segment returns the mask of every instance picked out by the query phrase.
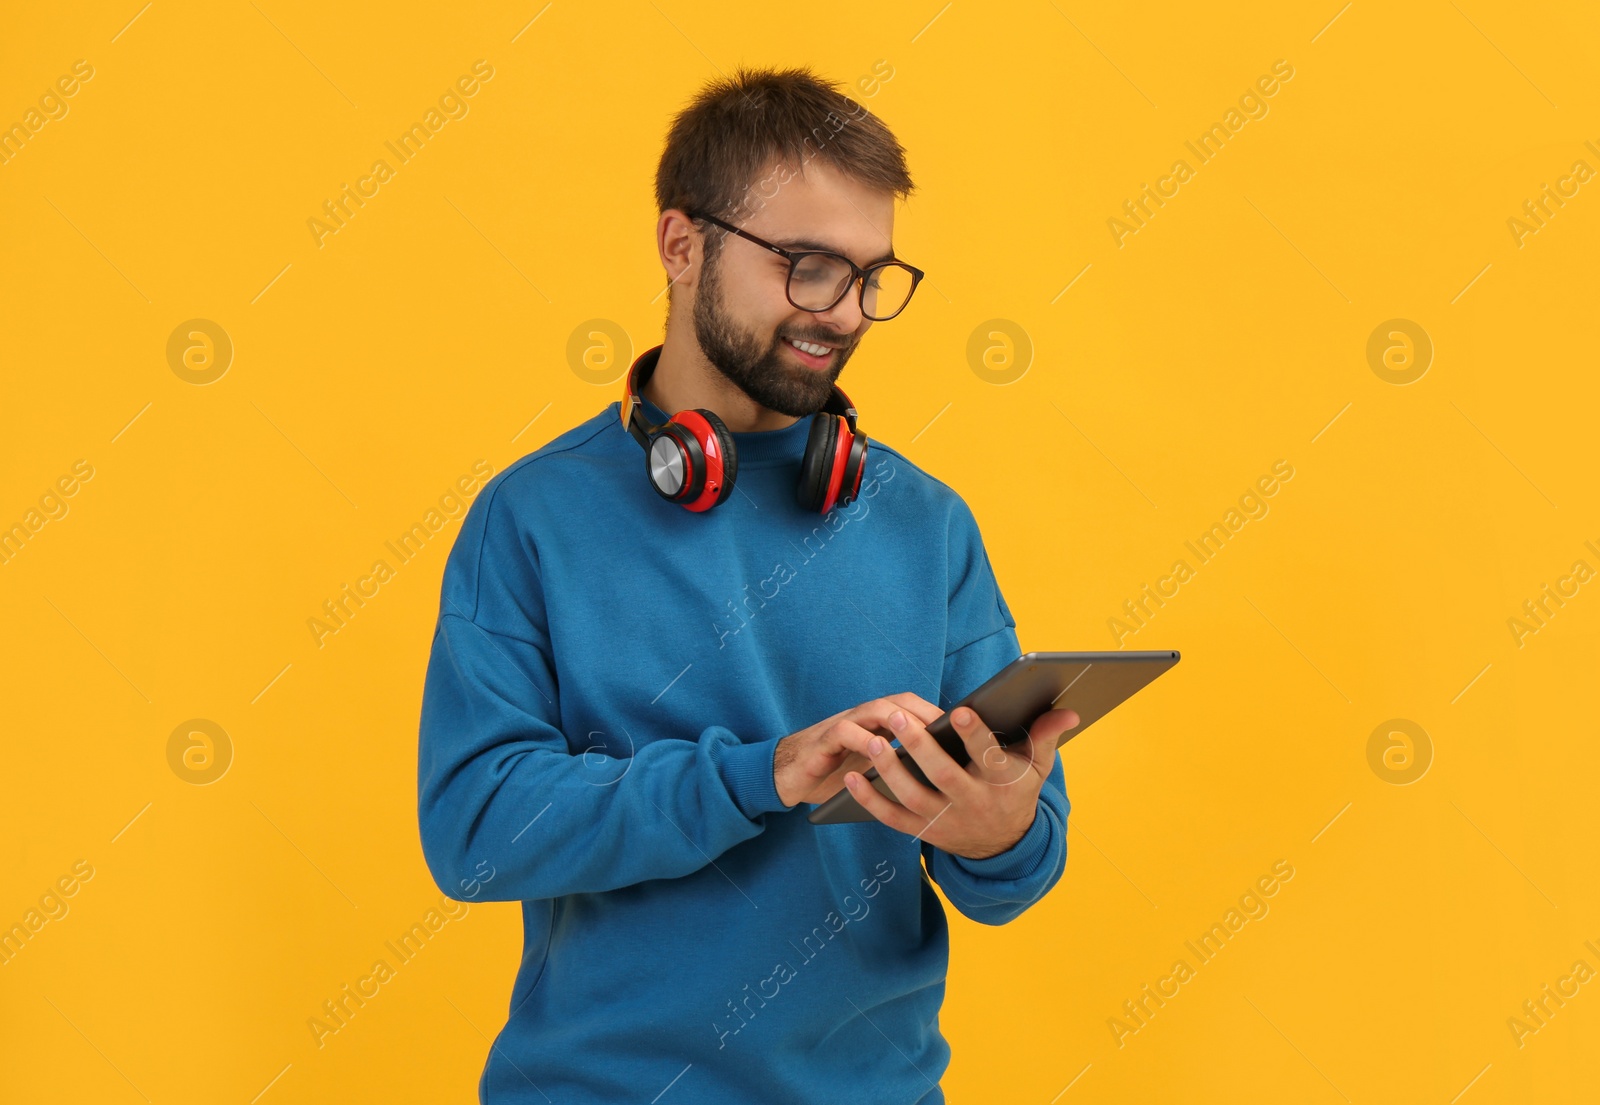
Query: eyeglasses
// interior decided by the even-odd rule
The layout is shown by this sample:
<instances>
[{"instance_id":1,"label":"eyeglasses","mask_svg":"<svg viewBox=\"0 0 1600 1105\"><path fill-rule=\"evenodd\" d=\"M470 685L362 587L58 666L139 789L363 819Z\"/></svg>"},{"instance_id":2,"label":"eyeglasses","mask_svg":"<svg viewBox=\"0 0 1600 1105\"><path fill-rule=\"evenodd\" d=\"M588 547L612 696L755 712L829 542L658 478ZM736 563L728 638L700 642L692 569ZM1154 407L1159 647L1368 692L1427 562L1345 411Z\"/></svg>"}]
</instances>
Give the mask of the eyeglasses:
<instances>
[{"instance_id":1,"label":"eyeglasses","mask_svg":"<svg viewBox=\"0 0 1600 1105\"><path fill-rule=\"evenodd\" d=\"M708 214L689 213L690 219L704 219L787 259L790 265L786 286L787 300L796 308L812 312L824 312L836 306L857 282L861 284L859 299L862 316L873 321L887 321L902 312L925 273L921 270L897 260L878 262L863 269L842 255L825 251L789 251Z\"/></svg>"}]
</instances>

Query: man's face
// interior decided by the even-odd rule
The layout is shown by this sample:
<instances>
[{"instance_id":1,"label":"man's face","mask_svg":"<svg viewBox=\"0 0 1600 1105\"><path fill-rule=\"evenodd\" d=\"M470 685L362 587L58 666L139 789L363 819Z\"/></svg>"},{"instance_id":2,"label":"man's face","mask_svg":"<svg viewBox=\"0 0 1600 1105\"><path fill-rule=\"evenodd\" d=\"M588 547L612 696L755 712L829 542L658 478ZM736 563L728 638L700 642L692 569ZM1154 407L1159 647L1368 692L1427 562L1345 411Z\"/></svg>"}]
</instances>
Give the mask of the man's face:
<instances>
[{"instance_id":1,"label":"man's face","mask_svg":"<svg viewBox=\"0 0 1600 1105\"><path fill-rule=\"evenodd\" d=\"M697 341L709 362L760 406L799 418L821 410L837 377L872 323L860 314L859 281L827 312L809 312L794 307L785 296L789 262L779 255L708 222L703 233L724 236L717 254L702 269L695 287L692 314ZM889 254L893 219L893 194L875 192L840 175L818 157L805 166L805 174L776 167L748 192L746 204L724 220L785 249L827 248L863 265ZM794 349L789 338L832 347L821 361Z\"/></svg>"}]
</instances>

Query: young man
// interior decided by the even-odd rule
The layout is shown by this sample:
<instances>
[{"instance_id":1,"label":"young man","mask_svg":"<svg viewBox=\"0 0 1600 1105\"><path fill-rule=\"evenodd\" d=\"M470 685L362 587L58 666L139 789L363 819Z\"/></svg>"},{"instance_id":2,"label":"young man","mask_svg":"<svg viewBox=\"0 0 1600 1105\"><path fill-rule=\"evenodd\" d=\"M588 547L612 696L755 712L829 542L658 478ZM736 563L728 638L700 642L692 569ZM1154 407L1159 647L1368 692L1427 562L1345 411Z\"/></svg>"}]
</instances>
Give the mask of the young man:
<instances>
[{"instance_id":1,"label":"young man","mask_svg":"<svg viewBox=\"0 0 1600 1105\"><path fill-rule=\"evenodd\" d=\"M1064 870L1068 805L1056 742L1079 718L1065 709L1042 715L1026 743L1002 749L977 717L952 717L973 761L959 767L924 727L1020 653L1014 621L997 586L973 515L955 491L856 429L834 382L872 324L901 310L920 274L890 258L894 199L912 191L901 147L878 119L805 70L741 73L710 86L675 120L657 175L659 254L672 285L665 341L635 362L624 398L510 466L479 492L448 559L424 692L419 761L420 828L427 863L445 893L523 903L525 947L506 1026L491 1049L479 1088L482 1101L610 1105L617 1102L935 1104L951 1052L937 1025L949 959L946 914L921 865L963 915L992 926L1011 921L1051 888ZM805 812L850 785L872 821L814 826ZM897 738L939 790L920 785L894 755ZM860 781L875 764L902 806Z\"/></svg>"}]
</instances>

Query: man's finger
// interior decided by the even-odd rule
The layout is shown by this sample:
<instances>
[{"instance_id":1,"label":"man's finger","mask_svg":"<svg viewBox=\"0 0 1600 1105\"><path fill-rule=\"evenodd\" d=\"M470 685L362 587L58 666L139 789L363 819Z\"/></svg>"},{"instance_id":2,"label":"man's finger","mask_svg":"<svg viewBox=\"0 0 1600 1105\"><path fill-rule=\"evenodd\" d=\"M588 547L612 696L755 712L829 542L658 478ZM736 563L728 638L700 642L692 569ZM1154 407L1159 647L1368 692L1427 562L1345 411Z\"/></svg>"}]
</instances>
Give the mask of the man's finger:
<instances>
[{"instance_id":1,"label":"man's finger","mask_svg":"<svg viewBox=\"0 0 1600 1105\"><path fill-rule=\"evenodd\" d=\"M830 731L829 747L824 748L830 755L839 752L851 752L870 757L869 743L876 735L858 722L846 719L835 724ZM883 723L887 727L887 716Z\"/></svg>"},{"instance_id":2,"label":"man's finger","mask_svg":"<svg viewBox=\"0 0 1600 1105\"><path fill-rule=\"evenodd\" d=\"M930 724L945 712L941 709L912 692L901 692L887 697L889 701L894 702L911 714L925 726Z\"/></svg>"},{"instance_id":3,"label":"man's finger","mask_svg":"<svg viewBox=\"0 0 1600 1105\"><path fill-rule=\"evenodd\" d=\"M845 777L851 773L862 774L873 766L870 758L863 754L857 754L852 752L830 772L816 784L815 792L830 798L845 786Z\"/></svg>"},{"instance_id":4,"label":"man's finger","mask_svg":"<svg viewBox=\"0 0 1600 1105\"><path fill-rule=\"evenodd\" d=\"M908 716L905 727L896 732L901 745L929 781L931 787L918 783L891 746L874 758L880 772L898 797L901 793L898 778L903 773L908 785L915 788L917 802L903 802L910 809L931 819L947 805L934 790L950 801L963 800L977 781L944 750L926 728Z\"/></svg>"},{"instance_id":5,"label":"man's finger","mask_svg":"<svg viewBox=\"0 0 1600 1105\"><path fill-rule=\"evenodd\" d=\"M887 746L882 752L872 757L873 765L877 770L880 778L893 794L895 800L909 815L922 819L932 819L947 803L938 793L915 778L892 746Z\"/></svg>"},{"instance_id":6,"label":"man's finger","mask_svg":"<svg viewBox=\"0 0 1600 1105\"><path fill-rule=\"evenodd\" d=\"M1029 741L1031 762L1042 778L1049 775L1054 766L1056 750L1063 736L1079 724L1080 718L1076 711L1069 709L1054 709L1039 716L1029 728Z\"/></svg>"},{"instance_id":7,"label":"man's finger","mask_svg":"<svg viewBox=\"0 0 1600 1105\"><path fill-rule=\"evenodd\" d=\"M886 797L863 775L858 775L854 786L848 788L859 805L879 822L904 833L915 834L925 826L926 819L918 816L897 802ZM890 785L897 798L903 797L902 791ZM908 780L913 785L915 780Z\"/></svg>"},{"instance_id":8,"label":"man's finger","mask_svg":"<svg viewBox=\"0 0 1600 1105\"><path fill-rule=\"evenodd\" d=\"M888 696L869 701L852 708L839 715L840 720L849 720L868 729L877 729L888 739L892 739L897 735L890 725L889 720L890 716L897 711L906 713L908 717L914 716L912 711L908 706L897 701L899 696Z\"/></svg>"},{"instance_id":9,"label":"man's finger","mask_svg":"<svg viewBox=\"0 0 1600 1105\"><path fill-rule=\"evenodd\" d=\"M1009 754L996 735L976 712L967 707L959 707L951 713L951 725L962 741L972 762L967 767L968 773L988 783L1002 785L1015 782L1027 768L1027 762L1018 764L1016 755Z\"/></svg>"}]
</instances>

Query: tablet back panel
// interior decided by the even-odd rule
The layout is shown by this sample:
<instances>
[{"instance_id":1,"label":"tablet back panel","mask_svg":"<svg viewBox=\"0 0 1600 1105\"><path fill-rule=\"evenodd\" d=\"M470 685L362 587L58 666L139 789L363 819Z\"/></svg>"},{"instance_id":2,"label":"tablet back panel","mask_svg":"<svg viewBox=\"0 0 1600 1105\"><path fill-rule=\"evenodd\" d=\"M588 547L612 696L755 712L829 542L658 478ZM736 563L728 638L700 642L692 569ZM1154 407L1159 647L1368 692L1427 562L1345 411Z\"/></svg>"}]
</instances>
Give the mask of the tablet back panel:
<instances>
[{"instance_id":1,"label":"tablet back panel","mask_svg":"<svg viewBox=\"0 0 1600 1105\"><path fill-rule=\"evenodd\" d=\"M1178 662L1180 655L1176 650L1097 652L1030 652L1007 665L959 703L974 709L1004 745L1026 739L1031 721L1051 709L1074 709L1081 722L1063 736L1058 747L1079 734ZM875 820L845 789L811 811L807 818L817 825ZM949 721L953 707L927 728L957 763L965 765L971 761L965 746ZM864 774L874 788L887 797L894 797L874 766ZM931 787L919 766L902 750L900 757L914 779Z\"/></svg>"}]
</instances>

